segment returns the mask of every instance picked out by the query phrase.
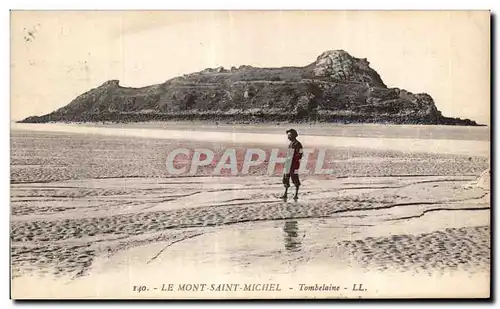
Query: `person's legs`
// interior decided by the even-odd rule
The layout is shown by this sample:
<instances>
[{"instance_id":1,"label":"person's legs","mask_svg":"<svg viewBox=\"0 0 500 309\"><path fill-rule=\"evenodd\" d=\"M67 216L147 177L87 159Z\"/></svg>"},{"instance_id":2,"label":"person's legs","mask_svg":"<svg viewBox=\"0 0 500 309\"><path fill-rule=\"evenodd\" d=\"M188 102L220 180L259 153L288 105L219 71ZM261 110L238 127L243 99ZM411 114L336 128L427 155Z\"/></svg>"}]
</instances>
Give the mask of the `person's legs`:
<instances>
[{"instance_id":1,"label":"person's legs","mask_svg":"<svg viewBox=\"0 0 500 309\"><path fill-rule=\"evenodd\" d=\"M283 183L285 188L285 192L284 193L280 198L282 198L286 199L287 197L288 188L290 187L290 174L284 174L283 179Z\"/></svg>"},{"instance_id":2,"label":"person's legs","mask_svg":"<svg viewBox=\"0 0 500 309\"><path fill-rule=\"evenodd\" d=\"M295 187L296 191L295 189L295 195L294 193L293 199L296 200L298 199L298 193L300 185L296 185Z\"/></svg>"},{"instance_id":3,"label":"person's legs","mask_svg":"<svg viewBox=\"0 0 500 309\"><path fill-rule=\"evenodd\" d=\"M300 185L301 185L298 173L296 172L298 171L294 171L294 172L291 176L293 184L294 182L295 188L295 195L293 197L294 200L297 200L298 198L298 194Z\"/></svg>"}]
</instances>

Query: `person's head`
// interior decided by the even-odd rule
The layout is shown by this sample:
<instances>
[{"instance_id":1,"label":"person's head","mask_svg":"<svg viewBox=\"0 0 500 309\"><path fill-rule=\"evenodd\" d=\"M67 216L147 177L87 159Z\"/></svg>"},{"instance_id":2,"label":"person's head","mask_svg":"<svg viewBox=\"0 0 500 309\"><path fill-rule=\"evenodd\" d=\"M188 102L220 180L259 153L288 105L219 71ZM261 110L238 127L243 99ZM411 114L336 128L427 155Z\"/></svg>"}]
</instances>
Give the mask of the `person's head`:
<instances>
[{"instance_id":1,"label":"person's head","mask_svg":"<svg viewBox=\"0 0 500 309\"><path fill-rule=\"evenodd\" d=\"M296 130L292 129L290 129L286 131L287 135L288 135L288 139L291 141L293 141L297 138L298 134Z\"/></svg>"}]
</instances>

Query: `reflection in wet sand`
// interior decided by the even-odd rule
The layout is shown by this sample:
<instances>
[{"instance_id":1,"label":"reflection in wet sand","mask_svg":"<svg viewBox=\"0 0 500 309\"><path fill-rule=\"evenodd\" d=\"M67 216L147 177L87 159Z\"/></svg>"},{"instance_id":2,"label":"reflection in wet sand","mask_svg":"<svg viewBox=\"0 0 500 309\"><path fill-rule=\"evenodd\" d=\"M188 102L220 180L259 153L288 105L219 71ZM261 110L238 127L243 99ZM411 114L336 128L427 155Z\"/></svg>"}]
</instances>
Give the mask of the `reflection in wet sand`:
<instances>
[{"instance_id":1,"label":"reflection in wet sand","mask_svg":"<svg viewBox=\"0 0 500 309\"><path fill-rule=\"evenodd\" d=\"M286 250L293 251L300 251L301 245L301 240L302 236L299 236L298 223L298 222L294 220L292 221L285 221L284 230L285 233L284 242Z\"/></svg>"}]
</instances>

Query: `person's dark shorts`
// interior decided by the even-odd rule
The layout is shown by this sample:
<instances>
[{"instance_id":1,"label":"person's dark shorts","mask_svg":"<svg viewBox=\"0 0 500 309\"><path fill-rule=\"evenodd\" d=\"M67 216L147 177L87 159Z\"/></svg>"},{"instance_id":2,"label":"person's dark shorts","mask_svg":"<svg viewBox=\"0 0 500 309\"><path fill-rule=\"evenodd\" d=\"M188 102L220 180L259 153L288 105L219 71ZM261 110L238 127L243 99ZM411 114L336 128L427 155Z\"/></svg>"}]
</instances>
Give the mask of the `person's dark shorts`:
<instances>
[{"instance_id":1,"label":"person's dark shorts","mask_svg":"<svg viewBox=\"0 0 500 309\"><path fill-rule=\"evenodd\" d=\"M289 174L284 174L283 177L283 183L285 187L290 187L290 178L295 186L299 186L301 185L298 173L296 172L298 171L293 171Z\"/></svg>"}]
</instances>

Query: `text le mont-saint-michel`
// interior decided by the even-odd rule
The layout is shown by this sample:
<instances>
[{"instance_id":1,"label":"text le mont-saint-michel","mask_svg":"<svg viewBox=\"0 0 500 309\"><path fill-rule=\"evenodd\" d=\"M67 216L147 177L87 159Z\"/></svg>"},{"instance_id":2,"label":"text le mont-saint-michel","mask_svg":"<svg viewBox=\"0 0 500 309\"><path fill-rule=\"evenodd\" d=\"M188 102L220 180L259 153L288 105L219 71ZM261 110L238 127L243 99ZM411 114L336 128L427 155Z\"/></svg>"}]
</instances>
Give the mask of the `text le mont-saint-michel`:
<instances>
[{"instance_id":1,"label":"text le mont-saint-michel","mask_svg":"<svg viewBox=\"0 0 500 309\"><path fill-rule=\"evenodd\" d=\"M364 284L356 283L344 286L333 284L311 284L301 283L293 286L285 287L281 284L265 283L251 283L247 284L239 283L210 284L204 283L184 283L180 284L164 283L157 286L139 285L133 285L133 291L137 293L154 291L165 292L172 292L176 291L181 292L252 292L280 292L285 290L289 290L313 292L343 292L347 291L354 292L364 292L368 289L362 285Z\"/></svg>"}]
</instances>

